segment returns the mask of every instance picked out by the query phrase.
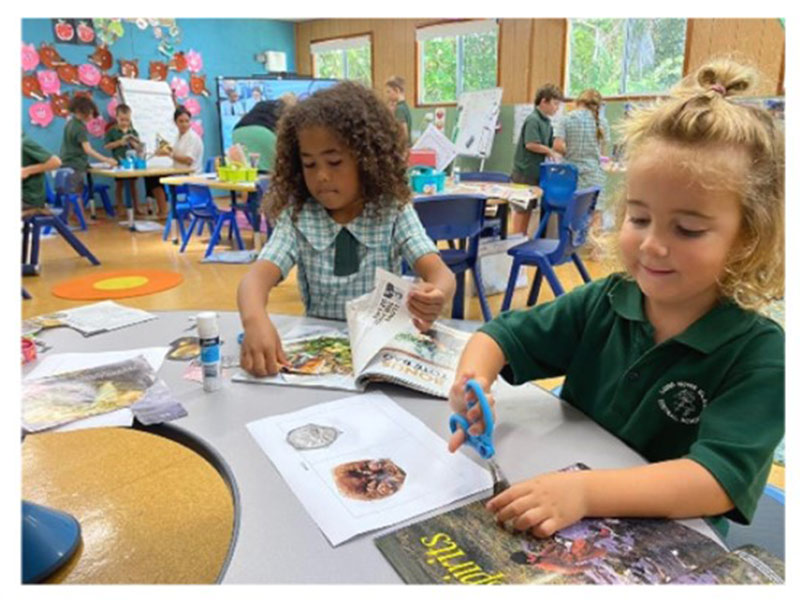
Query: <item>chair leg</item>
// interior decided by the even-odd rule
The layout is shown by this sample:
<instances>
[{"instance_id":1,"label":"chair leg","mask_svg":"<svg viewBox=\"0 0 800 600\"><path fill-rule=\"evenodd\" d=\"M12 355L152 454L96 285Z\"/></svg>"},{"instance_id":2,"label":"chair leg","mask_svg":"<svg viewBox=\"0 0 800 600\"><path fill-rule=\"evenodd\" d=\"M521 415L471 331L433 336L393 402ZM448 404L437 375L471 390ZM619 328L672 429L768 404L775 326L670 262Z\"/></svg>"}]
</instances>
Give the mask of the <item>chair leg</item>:
<instances>
[{"instance_id":1,"label":"chair leg","mask_svg":"<svg viewBox=\"0 0 800 600\"><path fill-rule=\"evenodd\" d=\"M492 317L491 311L486 298L484 287L482 281L479 265L476 260L476 264L472 268L473 279L474 279L478 295L480 305L484 321L487 322L491 321Z\"/></svg>"},{"instance_id":2,"label":"chair leg","mask_svg":"<svg viewBox=\"0 0 800 600\"><path fill-rule=\"evenodd\" d=\"M38 220L34 219L31 235L31 247L29 263L27 263L35 266L39 264L39 252L40 246L41 226ZM53 221L58 221L58 217L54 217Z\"/></svg>"},{"instance_id":3,"label":"chair leg","mask_svg":"<svg viewBox=\"0 0 800 600\"><path fill-rule=\"evenodd\" d=\"M582 261L577 253L573 253L571 258L580 273L583 280L586 283L590 282L591 278Z\"/></svg>"},{"instance_id":4,"label":"chair leg","mask_svg":"<svg viewBox=\"0 0 800 600\"><path fill-rule=\"evenodd\" d=\"M462 272L456 275L456 290L452 302L452 309L451 318L456 319L464 319L464 299L465 294L464 290L465 286L465 272Z\"/></svg>"},{"instance_id":5,"label":"chair leg","mask_svg":"<svg viewBox=\"0 0 800 600\"><path fill-rule=\"evenodd\" d=\"M239 250L244 250L245 248L241 235L239 227L235 217L235 213L232 213L231 225L230 226L233 232L235 240L236 240Z\"/></svg>"},{"instance_id":6,"label":"chair leg","mask_svg":"<svg viewBox=\"0 0 800 600\"><path fill-rule=\"evenodd\" d=\"M88 229L80 202L76 194L73 196L74 204L74 209L82 231L86 231Z\"/></svg>"},{"instance_id":7,"label":"chair leg","mask_svg":"<svg viewBox=\"0 0 800 600\"><path fill-rule=\"evenodd\" d=\"M28 260L30 240L31 230L32 226L29 220L23 221L22 236L22 264L27 264Z\"/></svg>"},{"instance_id":8,"label":"chair leg","mask_svg":"<svg viewBox=\"0 0 800 600\"><path fill-rule=\"evenodd\" d=\"M111 218L115 217L115 212L114 207L110 200L110 198L105 188L101 188L99 191L106 215ZM131 185L135 185L135 181L131 181Z\"/></svg>"},{"instance_id":9,"label":"chair leg","mask_svg":"<svg viewBox=\"0 0 800 600\"><path fill-rule=\"evenodd\" d=\"M513 295L521 264L518 259L514 258L510 272L506 290L501 308L501 312L509 310Z\"/></svg>"},{"instance_id":10,"label":"chair leg","mask_svg":"<svg viewBox=\"0 0 800 600\"><path fill-rule=\"evenodd\" d=\"M173 218L172 211L168 209L165 225L162 236L162 241L167 241L171 229Z\"/></svg>"},{"instance_id":11,"label":"chair leg","mask_svg":"<svg viewBox=\"0 0 800 600\"><path fill-rule=\"evenodd\" d=\"M23 287L22 288L22 299L27 300L31 299L32 297L28 291Z\"/></svg>"},{"instance_id":12,"label":"chair leg","mask_svg":"<svg viewBox=\"0 0 800 600\"><path fill-rule=\"evenodd\" d=\"M541 268L538 265L529 293L526 304L526 306L531 306L535 305L538 299L542 281L543 273Z\"/></svg>"},{"instance_id":13,"label":"chair leg","mask_svg":"<svg viewBox=\"0 0 800 600\"><path fill-rule=\"evenodd\" d=\"M81 255L85 257L94 265L100 265L100 262L78 238L70 231L68 226L62 223L59 223L58 219L53 219L53 225L70 245Z\"/></svg>"},{"instance_id":14,"label":"chair leg","mask_svg":"<svg viewBox=\"0 0 800 600\"><path fill-rule=\"evenodd\" d=\"M201 220L198 227L197 232L197 236L201 236L203 232L203 230L207 223L207 221L203 220Z\"/></svg>"},{"instance_id":15,"label":"chair leg","mask_svg":"<svg viewBox=\"0 0 800 600\"><path fill-rule=\"evenodd\" d=\"M548 282L555 296L557 297L564 294L564 290L559 281L552 266L548 263L543 263L545 264L540 265L540 269L544 272L544 275Z\"/></svg>"},{"instance_id":16,"label":"chair leg","mask_svg":"<svg viewBox=\"0 0 800 600\"><path fill-rule=\"evenodd\" d=\"M182 236L182 243L179 252L182 253L184 252L187 244L198 221L199 220L197 216L192 216L192 219L190 223L189 228Z\"/></svg>"},{"instance_id":17,"label":"chair leg","mask_svg":"<svg viewBox=\"0 0 800 600\"><path fill-rule=\"evenodd\" d=\"M206 258L212 254L215 246L219 241L221 233L224 223L226 219L225 215L221 214L217 218L215 224L210 240L205 253L204 258Z\"/></svg>"}]
</instances>

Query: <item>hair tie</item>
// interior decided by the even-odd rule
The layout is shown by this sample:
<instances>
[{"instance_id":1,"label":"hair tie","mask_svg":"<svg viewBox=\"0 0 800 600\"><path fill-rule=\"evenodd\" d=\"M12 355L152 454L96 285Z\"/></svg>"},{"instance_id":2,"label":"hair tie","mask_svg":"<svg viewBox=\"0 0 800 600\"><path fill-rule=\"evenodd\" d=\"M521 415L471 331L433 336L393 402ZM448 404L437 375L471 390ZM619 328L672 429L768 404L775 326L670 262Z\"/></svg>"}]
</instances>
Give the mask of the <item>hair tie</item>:
<instances>
[{"instance_id":1,"label":"hair tie","mask_svg":"<svg viewBox=\"0 0 800 600\"><path fill-rule=\"evenodd\" d=\"M710 86L710 90L718 92L722 97L726 96L727 91L725 87L721 84L717 83L715 83Z\"/></svg>"}]
</instances>

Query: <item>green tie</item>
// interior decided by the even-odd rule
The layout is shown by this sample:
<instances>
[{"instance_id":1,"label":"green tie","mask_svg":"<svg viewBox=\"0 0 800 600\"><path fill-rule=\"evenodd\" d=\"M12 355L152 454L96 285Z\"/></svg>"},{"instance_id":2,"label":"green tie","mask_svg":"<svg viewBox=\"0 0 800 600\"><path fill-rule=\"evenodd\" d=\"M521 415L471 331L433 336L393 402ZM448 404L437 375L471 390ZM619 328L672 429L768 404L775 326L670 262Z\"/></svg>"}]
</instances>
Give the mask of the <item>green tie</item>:
<instances>
[{"instance_id":1,"label":"green tie","mask_svg":"<svg viewBox=\"0 0 800 600\"><path fill-rule=\"evenodd\" d=\"M359 243L348 229L342 227L335 240L334 275L339 276L347 276L357 272L359 267L358 247Z\"/></svg>"}]
</instances>

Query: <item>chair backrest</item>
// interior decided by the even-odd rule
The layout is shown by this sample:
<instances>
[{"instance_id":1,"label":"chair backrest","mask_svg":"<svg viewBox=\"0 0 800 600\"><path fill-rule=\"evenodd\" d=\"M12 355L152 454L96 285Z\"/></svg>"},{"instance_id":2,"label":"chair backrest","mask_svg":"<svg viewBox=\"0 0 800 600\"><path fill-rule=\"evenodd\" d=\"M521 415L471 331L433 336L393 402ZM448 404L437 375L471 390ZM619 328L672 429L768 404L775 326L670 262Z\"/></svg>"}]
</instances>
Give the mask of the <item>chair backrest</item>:
<instances>
[{"instance_id":1,"label":"chair backrest","mask_svg":"<svg viewBox=\"0 0 800 600\"><path fill-rule=\"evenodd\" d=\"M512 180L508 174L501 172L479 171L475 172L461 172L461 181L485 182L500 183L508 183Z\"/></svg>"},{"instance_id":2,"label":"chair backrest","mask_svg":"<svg viewBox=\"0 0 800 600\"><path fill-rule=\"evenodd\" d=\"M187 201L189 204L189 209L193 211L200 210L204 214L210 212L216 214L216 209L210 189L206 186L190 184L186 184Z\"/></svg>"},{"instance_id":3,"label":"chair backrest","mask_svg":"<svg viewBox=\"0 0 800 600\"><path fill-rule=\"evenodd\" d=\"M54 171L54 186L56 194L69 194L74 192L72 177L74 170L69 167L63 167Z\"/></svg>"},{"instance_id":4,"label":"chair backrest","mask_svg":"<svg viewBox=\"0 0 800 600\"><path fill-rule=\"evenodd\" d=\"M567 163L542 163L540 166L540 172L539 187L543 189L542 205L546 210L549 206L563 207L570 200L578 185L578 170L574 165Z\"/></svg>"},{"instance_id":5,"label":"chair backrest","mask_svg":"<svg viewBox=\"0 0 800 600\"><path fill-rule=\"evenodd\" d=\"M471 258L477 256L479 239L484 223L484 213L486 201L486 196L479 194L457 194L422 197L414 200L414 206L429 237L435 241L469 238L468 254Z\"/></svg>"},{"instance_id":6,"label":"chair backrest","mask_svg":"<svg viewBox=\"0 0 800 600\"><path fill-rule=\"evenodd\" d=\"M556 265L561 261L568 258L586 242L600 189L599 185L575 191L567 204L565 213L559 224L559 243L557 248L551 256L551 262Z\"/></svg>"}]
</instances>

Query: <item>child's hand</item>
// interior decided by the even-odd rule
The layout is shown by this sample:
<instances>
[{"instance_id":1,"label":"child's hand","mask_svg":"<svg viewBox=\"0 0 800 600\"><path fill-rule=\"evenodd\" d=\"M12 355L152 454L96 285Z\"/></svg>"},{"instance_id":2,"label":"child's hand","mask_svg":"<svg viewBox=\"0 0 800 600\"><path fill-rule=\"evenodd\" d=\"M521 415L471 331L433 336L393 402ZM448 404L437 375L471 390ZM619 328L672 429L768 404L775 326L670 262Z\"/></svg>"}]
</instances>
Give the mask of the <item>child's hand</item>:
<instances>
[{"instance_id":1,"label":"child's hand","mask_svg":"<svg viewBox=\"0 0 800 600\"><path fill-rule=\"evenodd\" d=\"M489 390L491 386L489 382L481 377L477 377L471 372L466 372L457 375L449 395L449 404L453 412L464 415L471 424L469 431L471 435L480 435L484 430L483 416L480 404L472 391L465 391L466 382L470 379L475 379L484 391L492 411L492 419L494 420L495 414L494 407L495 401ZM465 435L462 429L458 428L452 435L448 443L449 452L454 452L465 442ZM468 411L467 407L469 403L475 403Z\"/></svg>"},{"instance_id":2,"label":"child's hand","mask_svg":"<svg viewBox=\"0 0 800 600\"><path fill-rule=\"evenodd\" d=\"M241 347L240 362L241 367L253 375L260 377L277 374L283 366L289 366L282 348L280 336L269 318L265 316L264 320L245 328L245 332Z\"/></svg>"},{"instance_id":3,"label":"child's hand","mask_svg":"<svg viewBox=\"0 0 800 600\"><path fill-rule=\"evenodd\" d=\"M408 297L408 308L412 315L415 326L421 331L427 331L439 315L445 303L445 294L438 288L432 284L427 282L422 282L416 284L412 287Z\"/></svg>"},{"instance_id":4,"label":"child's hand","mask_svg":"<svg viewBox=\"0 0 800 600\"><path fill-rule=\"evenodd\" d=\"M22 167L21 170L21 179L23 180L27 179L30 175L31 174L31 170L27 167Z\"/></svg>"},{"instance_id":5,"label":"child's hand","mask_svg":"<svg viewBox=\"0 0 800 600\"><path fill-rule=\"evenodd\" d=\"M530 530L533 535L540 538L548 537L583 518L586 514L587 508L586 489L583 483L582 473L566 472L564 473L548 473L513 485L508 489L491 499L486 505L487 509L494 514L497 521L502 524L509 522L514 529L521 531Z\"/></svg>"},{"instance_id":6,"label":"child's hand","mask_svg":"<svg viewBox=\"0 0 800 600\"><path fill-rule=\"evenodd\" d=\"M117 166L118 163L116 159L110 157L105 159L104 158L104 162L113 168L113 167Z\"/></svg>"}]
</instances>

